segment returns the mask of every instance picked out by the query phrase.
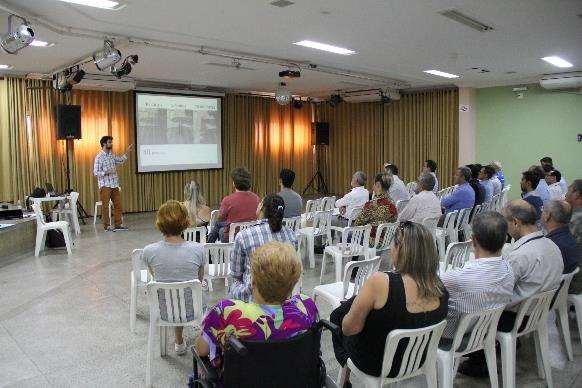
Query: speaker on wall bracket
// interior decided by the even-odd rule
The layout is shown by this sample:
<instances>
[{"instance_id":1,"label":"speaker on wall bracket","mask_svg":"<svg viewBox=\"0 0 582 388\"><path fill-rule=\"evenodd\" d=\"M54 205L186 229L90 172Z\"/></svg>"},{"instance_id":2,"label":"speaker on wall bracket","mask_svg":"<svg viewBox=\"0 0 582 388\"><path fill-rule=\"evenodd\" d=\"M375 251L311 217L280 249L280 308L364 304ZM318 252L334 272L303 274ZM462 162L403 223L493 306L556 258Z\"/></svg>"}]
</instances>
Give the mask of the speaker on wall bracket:
<instances>
[{"instance_id":1,"label":"speaker on wall bracket","mask_svg":"<svg viewBox=\"0 0 582 388\"><path fill-rule=\"evenodd\" d=\"M81 139L81 105L58 105L55 109L57 128L57 140L76 139Z\"/></svg>"},{"instance_id":2,"label":"speaker on wall bracket","mask_svg":"<svg viewBox=\"0 0 582 388\"><path fill-rule=\"evenodd\" d=\"M314 145L329 145L329 122L314 122L313 124L314 136L313 137L314 141Z\"/></svg>"}]
</instances>

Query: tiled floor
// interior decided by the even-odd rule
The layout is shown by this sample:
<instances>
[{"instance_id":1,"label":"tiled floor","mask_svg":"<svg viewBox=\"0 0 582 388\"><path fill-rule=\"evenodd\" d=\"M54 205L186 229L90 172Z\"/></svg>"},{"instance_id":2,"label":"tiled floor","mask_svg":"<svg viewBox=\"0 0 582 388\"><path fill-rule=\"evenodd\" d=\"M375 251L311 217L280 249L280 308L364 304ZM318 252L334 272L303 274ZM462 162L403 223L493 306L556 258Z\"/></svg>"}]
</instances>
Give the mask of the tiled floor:
<instances>
[{"instance_id":1,"label":"tiled floor","mask_svg":"<svg viewBox=\"0 0 582 388\"><path fill-rule=\"evenodd\" d=\"M61 251L49 250L37 259L31 254L15 257L0 257L0 387L111 387L144 386L147 336L147 307L143 299L138 300L137 334L129 332L129 254L131 250L160 239L153 225L153 213L126 216L126 221L131 231L106 234L99 227L96 231L91 225L83 226L83 234L76 240L73 255L69 257ZM552 322L550 334L552 373L555 387L582 387L582 352L575 322L571 320L575 362L568 362L563 353L561 341ZM178 357L171 350L165 358L155 357L153 383L159 387L183 387L191 370L191 361L189 356ZM545 386L544 381L537 378L533 345L525 340L518 354L517 384L521 387ZM328 372L335 378L337 371L328 335L324 335L323 349ZM319 281L319 260L314 270L307 269L304 280L304 291L310 295L312 287ZM458 375L454 383L458 386L487 387L488 380L469 379ZM215 301L224 295L224 286L218 281L210 300ZM192 343L195 333L187 331L187 342ZM331 267L327 279L332 278Z\"/></svg>"}]
</instances>

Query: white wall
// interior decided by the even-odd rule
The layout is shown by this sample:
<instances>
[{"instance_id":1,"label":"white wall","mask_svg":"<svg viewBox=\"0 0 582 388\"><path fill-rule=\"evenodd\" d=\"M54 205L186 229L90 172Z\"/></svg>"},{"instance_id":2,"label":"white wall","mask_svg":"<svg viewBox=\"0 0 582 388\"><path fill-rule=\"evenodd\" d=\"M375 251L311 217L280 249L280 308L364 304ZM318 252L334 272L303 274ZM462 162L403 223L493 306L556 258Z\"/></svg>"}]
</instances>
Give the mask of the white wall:
<instances>
[{"instance_id":1,"label":"white wall","mask_svg":"<svg viewBox=\"0 0 582 388\"><path fill-rule=\"evenodd\" d=\"M474 163L476 159L476 140L476 93L474 88L459 88L459 156L458 154L459 165L464 165Z\"/></svg>"}]
</instances>

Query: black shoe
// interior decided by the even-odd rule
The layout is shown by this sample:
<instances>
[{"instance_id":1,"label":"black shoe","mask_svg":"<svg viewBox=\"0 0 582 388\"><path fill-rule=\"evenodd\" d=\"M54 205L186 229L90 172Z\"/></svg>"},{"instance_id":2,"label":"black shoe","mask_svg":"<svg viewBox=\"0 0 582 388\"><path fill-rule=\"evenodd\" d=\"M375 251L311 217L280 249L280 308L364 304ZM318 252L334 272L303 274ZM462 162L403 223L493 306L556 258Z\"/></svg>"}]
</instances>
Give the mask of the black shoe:
<instances>
[{"instance_id":1,"label":"black shoe","mask_svg":"<svg viewBox=\"0 0 582 388\"><path fill-rule=\"evenodd\" d=\"M464 361L460 364L458 368L458 372L466 376L477 378L484 378L489 377L488 370L486 364L476 362L470 359Z\"/></svg>"},{"instance_id":2,"label":"black shoe","mask_svg":"<svg viewBox=\"0 0 582 388\"><path fill-rule=\"evenodd\" d=\"M314 249L314 253L317 254L323 254L324 252L324 247L322 246L315 246Z\"/></svg>"}]
</instances>

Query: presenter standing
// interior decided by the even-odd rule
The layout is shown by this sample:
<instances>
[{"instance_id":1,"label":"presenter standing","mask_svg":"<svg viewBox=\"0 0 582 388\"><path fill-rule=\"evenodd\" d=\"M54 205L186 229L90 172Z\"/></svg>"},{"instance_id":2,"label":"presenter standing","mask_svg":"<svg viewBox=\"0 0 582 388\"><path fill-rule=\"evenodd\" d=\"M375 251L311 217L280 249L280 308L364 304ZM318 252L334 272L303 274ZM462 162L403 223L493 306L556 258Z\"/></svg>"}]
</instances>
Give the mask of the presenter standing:
<instances>
[{"instance_id":1,"label":"presenter standing","mask_svg":"<svg viewBox=\"0 0 582 388\"><path fill-rule=\"evenodd\" d=\"M127 154L132 150L133 146L131 143L123 155L119 156L112 153L112 147L113 137L109 136L103 136L100 141L102 151L96 156L94 164L94 174L97 178L101 203L103 227L107 231L127 231L127 227L122 226L122 210L120 189L118 176L116 170L116 165L125 163L128 159ZM114 209L114 227L110 226L108 205L110 198L113 203Z\"/></svg>"}]
</instances>

